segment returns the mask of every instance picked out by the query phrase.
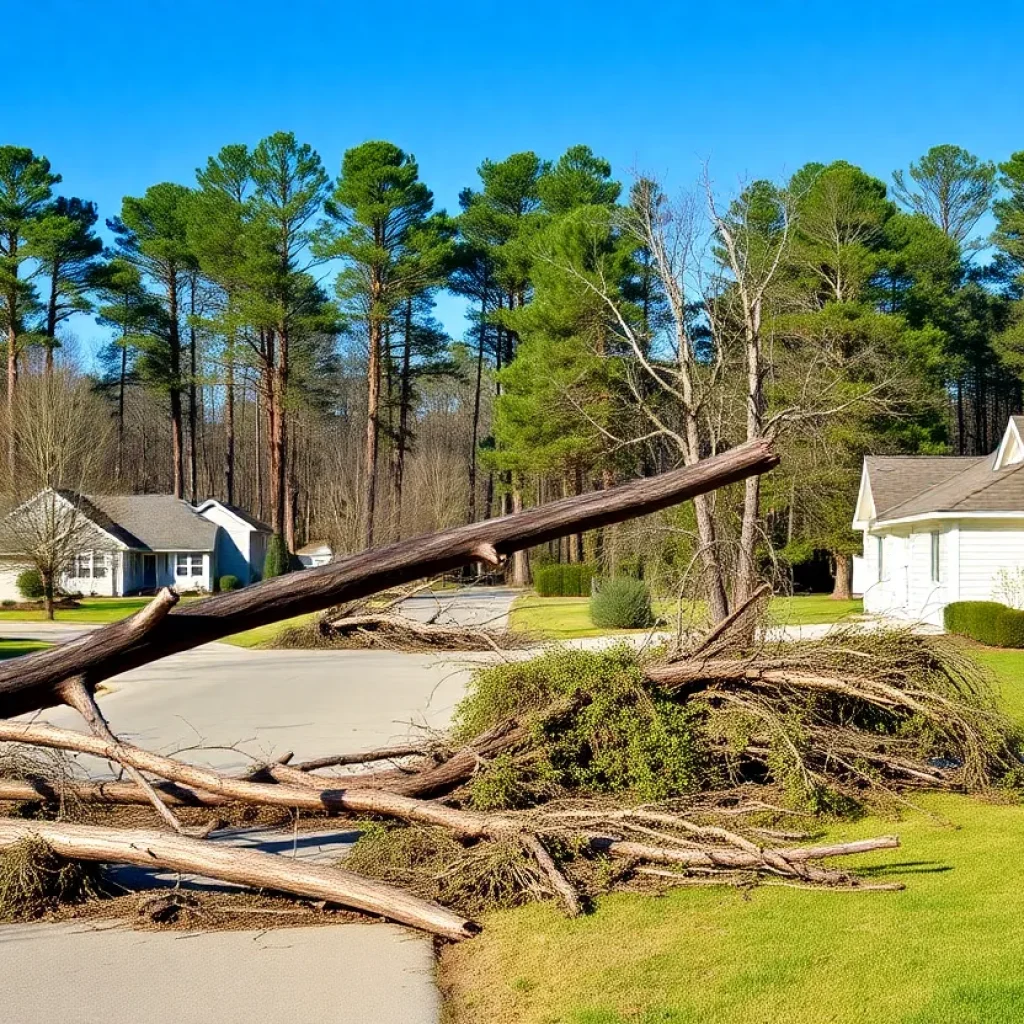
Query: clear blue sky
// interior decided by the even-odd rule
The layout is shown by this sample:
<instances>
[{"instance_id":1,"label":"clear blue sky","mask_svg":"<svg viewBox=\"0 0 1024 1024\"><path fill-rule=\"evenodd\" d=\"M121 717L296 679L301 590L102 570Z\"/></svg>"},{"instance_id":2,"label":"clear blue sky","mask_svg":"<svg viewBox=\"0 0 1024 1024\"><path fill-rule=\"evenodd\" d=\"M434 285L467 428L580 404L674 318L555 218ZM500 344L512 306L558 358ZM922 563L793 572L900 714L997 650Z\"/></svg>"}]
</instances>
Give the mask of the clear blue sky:
<instances>
[{"instance_id":1,"label":"clear blue sky","mask_svg":"<svg viewBox=\"0 0 1024 1024\"><path fill-rule=\"evenodd\" d=\"M844 158L885 179L934 144L952 142L996 161L1024 146L1024 95L1019 68L1024 6L933 2L790 2L612 3L602 0L392 2L228 0L7 0L4 16L5 51L19 54L0 107L0 143L27 145L47 156L64 179L61 191L98 201L102 218L116 214L122 197L165 179L192 184L194 169L227 142L254 142L274 130L289 129L316 148L333 175L346 148L372 138L388 138L414 154L440 205L454 211L460 187L474 183L478 162L528 148L550 158L581 141L606 157L625 181L634 167L682 188L695 180L704 159L724 191L742 178L786 176L806 161ZM462 329L455 306L441 308L450 330ZM77 323L80 336L95 336L96 328Z\"/></svg>"}]
</instances>

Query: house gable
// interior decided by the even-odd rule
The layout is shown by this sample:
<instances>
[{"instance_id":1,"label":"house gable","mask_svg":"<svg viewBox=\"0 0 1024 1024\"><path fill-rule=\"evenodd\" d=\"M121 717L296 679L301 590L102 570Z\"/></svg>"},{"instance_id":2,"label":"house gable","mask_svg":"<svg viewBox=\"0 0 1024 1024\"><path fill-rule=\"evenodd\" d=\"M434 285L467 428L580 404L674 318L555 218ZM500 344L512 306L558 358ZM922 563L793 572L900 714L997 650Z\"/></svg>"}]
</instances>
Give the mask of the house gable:
<instances>
[{"instance_id":1,"label":"house gable","mask_svg":"<svg viewBox=\"0 0 1024 1024\"><path fill-rule=\"evenodd\" d=\"M867 529L871 520L876 517L875 505L871 490L870 481L866 460L862 470L859 489L852 526L856 530Z\"/></svg>"},{"instance_id":2,"label":"house gable","mask_svg":"<svg viewBox=\"0 0 1024 1024\"><path fill-rule=\"evenodd\" d=\"M116 524L109 523L104 516L96 514L96 510L85 496L73 492L45 488L23 502L4 517L3 523L11 523L18 517L23 517L32 514L31 510L45 500L47 495L52 495L56 503L65 508L69 517L68 529L78 529L74 524L74 517L80 517L102 540L102 546L112 550L128 550L131 546L126 539L118 535ZM20 546L11 540L17 536L17 530L11 526L9 534L5 539L3 525L0 523L0 549L8 549L3 554L15 554L14 548Z\"/></svg>"},{"instance_id":3,"label":"house gable","mask_svg":"<svg viewBox=\"0 0 1024 1024\"><path fill-rule=\"evenodd\" d=\"M993 469L997 471L1009 466L1024 462L1024 438L1021 433L1024 428L1024 416L1011 416L1008 422L1007 427L995 454Z\"/></svg>"}]
</instances>

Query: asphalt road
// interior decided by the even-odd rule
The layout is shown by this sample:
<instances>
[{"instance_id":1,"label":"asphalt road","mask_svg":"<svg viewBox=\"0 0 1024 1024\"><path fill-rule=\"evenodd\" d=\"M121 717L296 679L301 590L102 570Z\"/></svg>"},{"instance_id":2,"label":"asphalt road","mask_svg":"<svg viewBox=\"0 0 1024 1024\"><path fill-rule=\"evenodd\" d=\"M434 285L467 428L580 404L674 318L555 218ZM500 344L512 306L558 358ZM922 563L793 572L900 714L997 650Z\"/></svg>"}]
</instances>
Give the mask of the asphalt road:
<instances>
[{"instance_id":1,"label":"asphalt road","mask_svg":"<svg viewBox=\"0 0 1024 1024\"><path fill-rule=\"evenodd\" d=\"M4 1019L19 1024L135 1024L143 1020L161 1024L293 1024L298 1020L337 1024L436 1024L439 1014L430 940L397 927L359 924L260 932L213 933L194 936L48 925L0 927L0 986ZM112 678L101 704L115 731L136 743L225 769L242 768L256 759L293 750L299 758L363 749L417 735L418 727L444 728L464 689L475 656L459 655L456 661L433 655L380 652L259 651L212 644ZM501 623L514 594L506 591L458 595L444 614L465 624ZM82 633L80 626L2 623L0 636L63 640ZM351 837L342 830L302 849L300 855L336 858ZM292 837L244 834L235 831L221 840L284 850ZM61 707L42 716L51 723L81 729L76 713ZM432 597L411 600L407 612L428 619L436 610ZM93 760L89 770L107 775L109 766Z\"/></svg>"}]
</instances>

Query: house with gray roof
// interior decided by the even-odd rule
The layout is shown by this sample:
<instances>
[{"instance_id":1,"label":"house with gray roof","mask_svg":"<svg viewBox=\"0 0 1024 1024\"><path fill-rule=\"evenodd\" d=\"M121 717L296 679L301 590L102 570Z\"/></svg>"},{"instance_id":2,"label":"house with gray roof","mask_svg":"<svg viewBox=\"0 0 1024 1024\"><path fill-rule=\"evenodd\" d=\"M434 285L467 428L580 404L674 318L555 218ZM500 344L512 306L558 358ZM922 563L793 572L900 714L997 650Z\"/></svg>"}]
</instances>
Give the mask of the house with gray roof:
<instances>
[{"instance_id":1,"label":"house with gray roof","mask_svg":"<svg viewBox=\"0 0 1024 1024\"><path fill-rule=\"evenodd\" d=\"M60 585L65 592L99 596L121 596L150 592L166 586L179 591L212 591L222 576L233 575L244 585L261 578L271 528L234 506L212 499L196 505L169 495L85 495L75 492L45 490L11 512L0 525L0 599L18 599L17 576L30 562L12 539L34 532L18 527L43 509L52 520L54 506L64 511L61 520L65 530L74 530L75 551L69 553Z\"/></svg>"},{"instance_id":2,"label":"house with gray roof","mask_svg":"<svg viewBox=\"0 0 1024 1024\"><path fill-rule=\"evenodd\" d=\"M864 533L862 584L865 612L941 625L944 605L959 600L1006 600L1006 579L1017 576L1024 580L1024 416L1012 416L997 449L992 455L975 457L927 456L870 456L865 458L853 526Z\"/></svg>"}]
</instances>

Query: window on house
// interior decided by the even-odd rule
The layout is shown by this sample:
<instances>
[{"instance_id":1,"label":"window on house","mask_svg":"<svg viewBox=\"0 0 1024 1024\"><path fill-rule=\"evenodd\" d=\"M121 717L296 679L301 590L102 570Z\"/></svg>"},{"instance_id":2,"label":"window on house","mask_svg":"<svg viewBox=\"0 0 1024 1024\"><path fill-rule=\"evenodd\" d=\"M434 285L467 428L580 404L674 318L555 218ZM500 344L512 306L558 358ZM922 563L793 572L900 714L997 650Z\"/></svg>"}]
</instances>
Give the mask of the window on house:
<instances>
[{"instance_id":1,"label":"window on house","mask_svg":"<svg viewBox=\"0 0 1024 1024\"><path fill-rule=\"evenodd\" d=\"M103 579L107 578L109 570L109 563L110 555L104 552L93 552L93 578L99 579Z\"/></svg>"},{"instance_id":2,"label":"window on house","mask_svg":"<svg viewBox=\"0 0 1024 1024\"><path fill-rule=\"evenodd\" d=\"M74 574L76 578L91 578L92 574L92 552L81 552L76 555L75 560L75 567Z\"/></svg>"},{"instance_id":3,"label":"window on house","mask_svg":"<svg viewBox=\"0 0 1024 1024\"><path fill-rule=\"evenodd\" d=\"M884 559L883 555L884 551L883 537L880 536L876 538L878 582L884 581Z\"/></svg>"},{"instance_id":4,"label":"window on house","mask_svg":"<svg viewBox=\"0 0 1024 1024\"><path fill-rule=\"evenodd\" d=\"M931 569L931 580L934 582L941 582L941 554L940 539L941 535L938 531L934 531L930 535Z\"/></svg>"},{"instance_id":5,"label":"window on house","mask_svg":"<svg viewBox=\"0 0 1024 1024\"><path fill-rule=\"evenodd\" d=\"M203 554L178 553L176 557L176 574L178 577L199 576L203 574Z\"/></svg>"}]
</instances>

